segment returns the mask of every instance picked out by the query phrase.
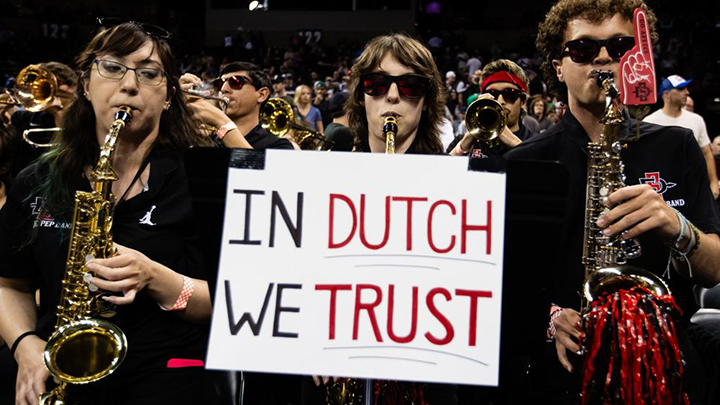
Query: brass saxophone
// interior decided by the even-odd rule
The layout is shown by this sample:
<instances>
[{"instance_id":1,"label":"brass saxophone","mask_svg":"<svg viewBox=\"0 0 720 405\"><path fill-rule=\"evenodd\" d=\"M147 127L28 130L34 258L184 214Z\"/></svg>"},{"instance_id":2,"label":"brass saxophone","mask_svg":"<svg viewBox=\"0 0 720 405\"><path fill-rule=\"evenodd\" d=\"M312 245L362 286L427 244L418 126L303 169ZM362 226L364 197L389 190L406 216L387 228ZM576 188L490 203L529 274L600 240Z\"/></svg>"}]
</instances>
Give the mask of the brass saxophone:
<instances>
[{"instance_id":1,"label":"brass saxophone","mask_svg":"<svg viewBox=\"0 0 720 405\"><path fill-rule=\"evenodd\" d=\"M606 98L606 110L601 122L604 126L599 142L588 142L588 155L583 263L585 271L585 280L583 284L581 312L585 337L582 342L583 365L582 370L581 404L595 403L626 404L636 403L637 397L630 396L641 392L645 400L652 398L661 384L648 384L649 380L664 381L668 387L682 377L682 361L679 356L659 359L655 364L634 365L635 369L630 372L621 368L643 356L662 356L659 352L668 347L676 348L677 338L672 321L672 310L677 308L664 281L652 272L626 264L627 260L641 256L641 248L637 239L623 239L621 235L605 236L596 224L598 217L609 210L603 202L611 194L624 186L624 168L620 154L623 147L619 138L621 125L625 120L617 100L618 94L612 72L597 72L597 85L604 90ZM622 317L631 314L637 316L648 308L656 310L632 326L621 321ZM653 349L648 341L659 330L659 342ZM641 347L650 352L643 354L627 352ZM638 340L629 340L631 327L638 336ZM642 379L630 378L636 373L642 373ZM664 394L672 393L674 389L667 389ZM679 354L679 350L669 350ZM631 388L626 384L635 384Z\"/></svg>"},{"instance_id":2,"label":"brass saxophone","mask_svg":"<svg viewBox=\"0 0 720 405\"><path fill-rule=\"evenodd\" d=\"M94 186L91 192L77 191L66 268L57 315L55 331L48 341L43 354L46 367L59 385L53 391L40 394L40 405L63 405L67 402L66 384L85 384L94 382L112 373L122 363L127 351L127 338L116 325L96 317L109 317L115 315L114 306L101 298L109 294L88 283L91 276L84 265L91 258L109 258L117 253L112 240L112 215L115 197L111 194L111 184L119 178L111 167L118 134L131 120L130 107L123 106L118 111L100 152L100 158L91 175Z\"/></svg>"}]
</instances>

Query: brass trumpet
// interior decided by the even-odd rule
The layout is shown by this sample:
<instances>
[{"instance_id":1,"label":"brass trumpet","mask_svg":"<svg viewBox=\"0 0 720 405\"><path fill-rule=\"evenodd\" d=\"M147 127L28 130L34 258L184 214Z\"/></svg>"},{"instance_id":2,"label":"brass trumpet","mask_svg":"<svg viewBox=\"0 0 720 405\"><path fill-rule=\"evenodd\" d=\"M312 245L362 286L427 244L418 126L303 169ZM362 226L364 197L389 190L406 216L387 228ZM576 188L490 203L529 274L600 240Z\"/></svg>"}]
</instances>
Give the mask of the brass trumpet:
<instances>
[{"instance_id":1,"label":"brass trumpet","mask_svg":"<svg viewBox=\"0 0 720 405\"><path fill-rule=\"evenodd\" d=\"M223 97L215 96L208 94L202 90L194 89L187 90L183 90L181 91L191 97L203 98L203 99L215 101L220 104L220 109L224 112L227 108L228 103L228 99Z\"/></svg>"},{"instance_id":2,"label":"brass trumpet","mask_svg":"<svg viewBox=\"0 0 720 405\"><path fill-rule=\"evenodd\" d=\"M466 115L466 123L467 129L471 136L477 140L486 144L491 147L497 145L499 137L506 125L507 119L505 110L500 103L493 99L489 98L478 98L467 108Z\"/></svg>"},{"instance_id":3,"label":"brass trumpet","mask_svg":"<svg viewBox=\"0 0 720 405\"><path fill-rule=\"evenodd\" d=\"M334 143L326 138L320 133L295 123L295 118L291 105L281 98L269 98L260 113L260 122L262 127L275 136L282 137L291 130L295 131L292 140L299 145L302 150L331 150Z\"/></svg>"},{"instance_id":4,"label":"brass trumpet","mask_svg":"<svg viewBox=\"0 0 720 405\"><path fill-rule=\"evenodd\" d=\"M17 77L14 91L8 91L7 89L0 99L0 104L13 105L19 105L32 112L38 112L47 108L53 100L57 92L58 86L55 76L49 71L37 65L29 65L20 71Z\"/></svg>"}]
</instances>

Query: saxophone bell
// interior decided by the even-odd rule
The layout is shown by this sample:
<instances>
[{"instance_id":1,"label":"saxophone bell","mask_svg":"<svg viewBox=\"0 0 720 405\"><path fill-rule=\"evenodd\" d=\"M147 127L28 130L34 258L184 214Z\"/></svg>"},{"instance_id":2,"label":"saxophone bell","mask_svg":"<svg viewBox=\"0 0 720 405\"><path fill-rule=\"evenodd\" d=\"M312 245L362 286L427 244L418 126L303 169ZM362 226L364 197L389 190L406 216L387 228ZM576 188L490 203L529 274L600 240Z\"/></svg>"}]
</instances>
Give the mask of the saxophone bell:
<instances>
[{"instance_id":1,"label":"saxophone bell","mask_svg":"<svg viewBox=\"0 0 720 405\"><path fill-rule=\"evenodd\" d=\"M54 332L46 344L43 355L46 368L59 384L54 390L40 395L39 405L64 405L67 401L66 384L86 384L100 380L115 371L125 358L128 346L126 337L119 327L97 317L107 317L114 312L114 306L101 298L109 293L90 286L85 260L92 257L107 258L115 254L111 231L112 219L112 204L114 197L111 192L111 183L118 179L111 165L119 132L131 121L131 107L121 106L115 114L115 119L101 148L99 160L90 177L95 182L93 191L76 191L75 203L66 268L57 309L57 320Z\"/></svg>"}]
</instances>

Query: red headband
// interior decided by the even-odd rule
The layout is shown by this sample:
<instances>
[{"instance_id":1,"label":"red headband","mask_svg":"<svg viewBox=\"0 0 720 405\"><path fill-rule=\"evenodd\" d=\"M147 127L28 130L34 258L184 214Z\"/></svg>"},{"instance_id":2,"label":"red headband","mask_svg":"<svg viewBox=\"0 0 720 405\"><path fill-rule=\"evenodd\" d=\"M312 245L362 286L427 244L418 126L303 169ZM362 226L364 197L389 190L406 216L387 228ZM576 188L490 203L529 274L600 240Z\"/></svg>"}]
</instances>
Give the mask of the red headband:
<instances>
[{"instance_id":1,"label":"red headband","mask_svg":"<svg viewBox=\"0 0 720 405\"><path fill-rule=\"evenodd\" d=\"M485 91L486 87L493 83L500 82L505 82L514 84L527 93L527 87L524 81L514 74L506 71L499 71L485 78L480 87L482 93Z\"/></svg>"}]
</instances>

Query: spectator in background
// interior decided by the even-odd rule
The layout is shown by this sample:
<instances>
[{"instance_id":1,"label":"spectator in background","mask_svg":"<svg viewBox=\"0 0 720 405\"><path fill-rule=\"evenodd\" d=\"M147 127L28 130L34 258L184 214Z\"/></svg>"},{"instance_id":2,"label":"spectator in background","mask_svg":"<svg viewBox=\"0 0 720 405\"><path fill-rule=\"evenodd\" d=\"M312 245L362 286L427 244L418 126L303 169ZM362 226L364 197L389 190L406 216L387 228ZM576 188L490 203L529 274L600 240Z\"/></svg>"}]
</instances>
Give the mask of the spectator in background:
<instances>
[{"instance_id":1,"label":"spectator in background","mask_svg":"<svg viewBox=\"0 0 720 405\"><path fill-rule=\"evenodd\" d=\"M294 105L294 98L286 93L285 82L284 75L277 74L273 76L272 82L273 92L271 98L280 98L286 101L292 106Z\"/></svg>"},{"instance_id":2,"label":"spectator in background","mask_svg":"<svg viewBox=\"0 0 720 405\"><path fill-rule=\"evenodd\" d=\"M323 128L325 128L332 122L332 118L329 111L329 104L330 96L328 95L327 86L325 82L319 80L314 82L315 97L313 101L313 105L321 112Z\"/></svg>"},{"instance_id":3,"label":"spectator in background","mask_svg":"<svg viewBox=\"0 0 720 405\"><path fill-rule=\"evenodd\" d=\"M326 127L324 134L327 140L333 142L332 151L352 151L354 142L354 138L349 126L347 114L344 110L344 106L349 96L346 92L337 93L330 99L329 106L329 112L332 118L332 122Z\"/></svg>"},{"instance_id":4,"label":"spectator in background","mask_svg":"<svg viewBox=\"0 0 720 405\"><path fill-rule=\"evenodd\" d=\"M709 146L710 142L705 122L701 116L693 112L688 111L683 108L686 104L689 93L687 87L693 80L686 80L680 76L676 75L672 75L662 80L660 91L663 101L663 107L646 117L643 121L665 126L677 126L689 129L691 130L700 147L706 162L707 170L711 188L714 198L717 199L720 193L720 189L713 156Z\"/></svg>"},{"instance_id":5,"label":"spectator in background","mask_svg":"<svg viewBox=\"0 0 720 405\"><path fill-rule=\"evenodd\" d=\"M472 77L476 71L480 70L482 67L482 61L479 55L479 50L475 49L472 54L472 56L467 62L467 64L468 74Z\"/></svg>"},{"instance_id":6,"label":"spectator in background","mask_svg":"<svg viewBox=\"0 0 720 405\"><path fill-rule=\"evenodd\" d=\"M446 106L449 110L452 116L452 120L454 120L454 116L455 110L459 103L458 98L458 94L456 84L456 74L452 71L448 71L446 74Z\"/></svg>"},{"instance_id":7,"label":"spectator in background","mask_svg":"<svg viewBox=\"0 0 720 405\"><path fill-rule=\"evenodd\" d=\"M324 131L322 119L322 116L318 108L312 105L311 90L307 85L298 85L295 90L294 102L298 113L298 118L304 122L300 123L311 130L322 134Z\"/></svg>"},{"instance_id":8,"label":"spectator in background","mask_svg":"<svg viewBox=\"0 0 720 405\"><path fill-rule=\"evenodd\" d=\"M554 123L549 119L547 115L548 111L548 103L543 97L539 96L535 96L530 99L528 111L528 115L526 118L530 117L537 121L538 125L538 129L536 132L540 133L550 128ZM523 123L526 124L525 120Z\"/></svg>"},{"instance_id":9,"label":"spectator in background","mask_svg":"<svg viewBox=\"0 0 720 405\"><path fill-rule=\"evenodd\" d=\"M694 100L688 94L684 108L687 111L694 112Z\"/></svg>"}]
</instances>

